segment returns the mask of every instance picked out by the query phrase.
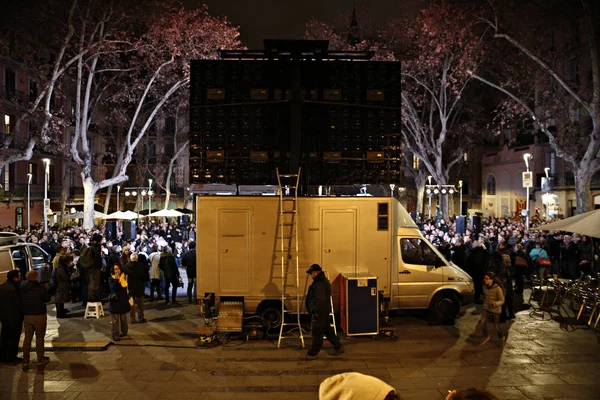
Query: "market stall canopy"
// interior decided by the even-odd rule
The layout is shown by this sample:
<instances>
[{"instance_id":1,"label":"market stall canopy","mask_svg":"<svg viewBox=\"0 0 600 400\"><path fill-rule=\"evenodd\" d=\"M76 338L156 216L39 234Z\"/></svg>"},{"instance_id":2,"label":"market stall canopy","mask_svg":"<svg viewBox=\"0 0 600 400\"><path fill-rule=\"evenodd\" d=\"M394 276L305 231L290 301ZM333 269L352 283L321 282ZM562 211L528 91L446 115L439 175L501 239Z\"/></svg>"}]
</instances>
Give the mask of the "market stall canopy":
<instances>
[{"instance_id":1,"label":"market stall canopy","mask_svg":"<svg viewBox=\"0 0 600 400\"><path fill-rule=\"evenodd\" d=\"M66 215L64 218L67 219L80 219L84 218L84 216L83 212L77 212L75 213ZM94 219L106 219L107 215L103 213L98 211L94 211Z\"/></svg>"},{"instance_id":2,"label":"market stall canopy","mask_svg":"<svg viewBox=\"0 0 600 400\"><path fill-rule=\"evenodd\" d=\"M110 219L129 220L136 219L140 216L136 213L131 211L120 212L122 211L117 211L115 212L107 215L102 219Z\"/></svg>"},{"instance_id":3,"label":"market stall canopy","mask_svg":"<svg viewBox=\"0 0 600 400\"><path fill-rule=\"evenodd\" d=\"M548 224L542 225L530 229L535 230L560 231L570 232L597 238L600 238L600 210L594 210Z\"/></svg>"},{"instance_id":4,"label":"market stall canopy","mask_svg":"<svg viewBox=\"0 0 600 400\"><path fill-rule=\"evenodd\" d=\"M184 215L184 214L178 211L173 209L169 210L168 209L164 209L151 214L148 216L155 217L180 217Z\"/></svg>"}]
</instances>

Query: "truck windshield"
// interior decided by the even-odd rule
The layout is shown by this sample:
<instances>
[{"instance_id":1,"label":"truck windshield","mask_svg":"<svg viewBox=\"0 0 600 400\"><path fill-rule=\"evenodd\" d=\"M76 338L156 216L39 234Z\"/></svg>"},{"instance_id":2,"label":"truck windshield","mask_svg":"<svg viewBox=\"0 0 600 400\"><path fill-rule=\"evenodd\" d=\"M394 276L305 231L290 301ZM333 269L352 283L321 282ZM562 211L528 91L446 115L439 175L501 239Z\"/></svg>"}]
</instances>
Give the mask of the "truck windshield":
<instances>
[{"instance_id":1,"label":"truck windshield","mask_svg":"<svg viewBox=\"0 0 600 400\"><path fill-rule=\"evenodd\" d=\"M427 242L419 238L401 238L401 250L403 262L407 264L426 265L439 265L441 260L438 261L438 257L434 251Z\"/></svg>"}]
</instances>

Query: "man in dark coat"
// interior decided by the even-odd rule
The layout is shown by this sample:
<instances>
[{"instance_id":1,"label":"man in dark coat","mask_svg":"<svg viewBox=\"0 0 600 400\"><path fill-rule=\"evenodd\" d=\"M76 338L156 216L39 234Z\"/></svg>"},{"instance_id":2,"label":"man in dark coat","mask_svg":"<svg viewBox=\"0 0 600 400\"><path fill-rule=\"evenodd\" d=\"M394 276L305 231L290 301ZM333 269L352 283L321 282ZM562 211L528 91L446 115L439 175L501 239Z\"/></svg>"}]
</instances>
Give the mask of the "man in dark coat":
<instances>
[{"instance_id":1,"label":"man in dark coat","mask_svg":"<svg viewBox=\"0 0 600 400\"><path fill-rule=\"evenodd\" d=\"M101 248L102 236L99 234L94 234L90 246L93 256L94 263L92 267L87 269L88 277L88 301L92 302L101 301L101 273L103 264L102 261L102 253Z\"/></svg>"},{"instance_id":2,"label":"man in dark coat","mask_svg":"<svg viewBox=\"0 0 600 400\"><path fill-rule=\"evenodd\" d=\"M475 293L475 303L481 304L483 299L481 297L483 294L483 278L485 273L488 269L488 262L489 254L484 246L478 241L474 241L472 245L472 249L470 252L466 262L466 272L473 277Z\"/></svg>"},{"instance_id":3,"label":"man in dark coat","mask_svg":"<svg viewBox=\"0 0 600 400\"><path fill-rule=\"evenodd\" d=\"M26 281L21 286L20 295L23 306L25 335L23 345L23 362L22 366L25 371L29 366L29 358L34 332L36 337L36 343L37 365L39 366L49 362L49 357L44 356L44 338L46 333L47 321L47 310L46 303L50 301L50 295L46 289L38 283L38 274L34 271L29 271L26 276Z\"/></svg>"},{"instance_id":4,"label":"man in dark coat","mask_svg":"<svg viewBox=\"0 0 600 400\"><path fill-rule=\"evenodd\" d=\"M572 240L571 235L565 235L563 239L563 243L560 247L560 264L562 277L568 279L578 279L580 275L578 265L578 259L577 246Z\"/></svg>"},{"instance_id":5,"label":"man in dark coat","mask_svg":"<svg viewBox=\"0 0 600 400\"><path fill-rule=\"evenodd\" d=\"M181 265L186 268L187 278L188 283L187 292L187 297L189 303L195 302L196 298L194 290L196 287L196 249L196 242L189 242L189 250L184 254L182 258Z\"/></svg>"},{"instance_id":6,"label":"man in dark coat","mask_svg":"<svg viewBox=\"0 0 600 400\"><path fill-rule=\"evenodd\" d=\"M20 295L19 287L21 279L21 275L20 271L15 269L7 273L7 281L0 286L0 320L2 324L0 343L0 362L11 363L24 361L22 358L17 357L20 337L21 336L23 321L23 310Z\"/></svg>"},{"instance_id":7,"label":"man in dark coat","mask_svg":"<svg viewBox=\"0 0 600 400\"><path fill-rule=\"evenodd\" d=\"M166 305L180 305L180 303L176 301L177 288L179 284L179 280L180 276L176 262L170 247L166 247L163 252L160 256L159 268L163 271L165 280L165 295ZM172 287L172 302L169 301L169 287Z\"/></svg>"},{"instance_id":8,"label":"man in dark coat","mask_svg":"<svg viewBox=\"0 0 600 400\"><path fill-rule=\"evenodd\" d=\"M313 278L313 282L309 288L305 301L307 309L312 317L312 327L311 331L312 339L312 344L306 355L310 357L316 357L321 349L323 341L324 334L328 340L334 347L332 355L339 355L345 352L339 338L335 333L333 328L330 324L329 316L331 311L331 305L330 301L331 295L331 285L329 281L318 264L313 264L306 272Z\"/></svg>"},{"instance_id":9,"label":"man in dark coat","mask_svg":"<svg viewBox=\"0 0 600 400\"><path fill-rule=\"evenodd\" d=\"M130 314L131 324L136 323L135 313L137 308L138 319L137 323L145 323L147 321L144 317L144 296L147 270L144 264L139 261L139 256L137 253L133 253L129 256L130 260L123 268L123 272L128 275L128 287L130 296L134 298L134 305L131 309Z\"/></svg>"},{"instance_id":10,"label":"man in dark coat","mask_svg":"<svg viewBox=\"0 0 600 400\"><path fill-rule=\"evenodd\" d=\"M464 244L463 239L458 238L452 250L452 262L465 271L467 262L468 252L467 248Z\"/></svg>"}]
</instances>

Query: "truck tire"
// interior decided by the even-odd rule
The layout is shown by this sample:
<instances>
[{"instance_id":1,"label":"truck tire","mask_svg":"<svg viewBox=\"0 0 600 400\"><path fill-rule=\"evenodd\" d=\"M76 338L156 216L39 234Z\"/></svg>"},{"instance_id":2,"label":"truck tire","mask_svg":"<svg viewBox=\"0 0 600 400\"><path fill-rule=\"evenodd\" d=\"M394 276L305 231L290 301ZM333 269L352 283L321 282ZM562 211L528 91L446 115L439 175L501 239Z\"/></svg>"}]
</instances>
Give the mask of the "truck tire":
<instances>
[{"instance_id":1,"label":"truck tire","mask_svg":"<svg viewBox=\"0 0 600 400\"><path fill-rule=\"evenodd\" d=\"M433 323L453 323L455 318L457 317L460 311L460 302L457 294L451 291L443 291L435 295L431 301L429 308L429 320Z\"/></svg>"},{"instance_id":2,"label":"truck tire","mask_svg":"<svg viewBox=\"0 0 600 400\"><path fill-rule=\"evenodd\" d=\"M261 317L266 322L264 323L269 325L271 329L276 328L280 326L282 322L281 303L276 301L270 301L259 304L257 308L257 315Z\"/></svg>"}]
</instances>

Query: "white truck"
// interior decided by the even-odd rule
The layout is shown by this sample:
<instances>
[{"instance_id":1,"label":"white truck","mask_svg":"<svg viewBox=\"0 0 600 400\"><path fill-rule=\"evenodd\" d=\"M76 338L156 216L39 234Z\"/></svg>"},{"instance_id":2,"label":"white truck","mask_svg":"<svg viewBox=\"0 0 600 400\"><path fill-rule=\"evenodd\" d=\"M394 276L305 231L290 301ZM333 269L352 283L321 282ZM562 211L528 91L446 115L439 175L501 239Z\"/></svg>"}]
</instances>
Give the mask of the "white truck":
<instances>
[{"instance_id":1,"label":"white truck","mask_svg":"<svg viewBox=\"0 0 600 400\"><path fill-rule=\"evenodd\" d=\"M369 273L378 277L378 290L389 303L389 309L429 309L432 319L454 319L459 312L461 304L472 302L474 294L473 280L469 275L445 258L424 238L404 207L394 197L298 197L297 214L301 299L310 283L304 271L314 263L320 264L332 281L334 308L339 307L339 293L336 283L339 274ZM279 196L196 196L197 240L197 290L199 297L214 296L215 302L231 299L244 300L244 313L261 315L275 326L281 321L281 258L278 252L278 237ZM296 310L295 306L286 300L286 310ZM295 292L286 289L286 293L295 299Z\"/></svg>"}]
</instances>

